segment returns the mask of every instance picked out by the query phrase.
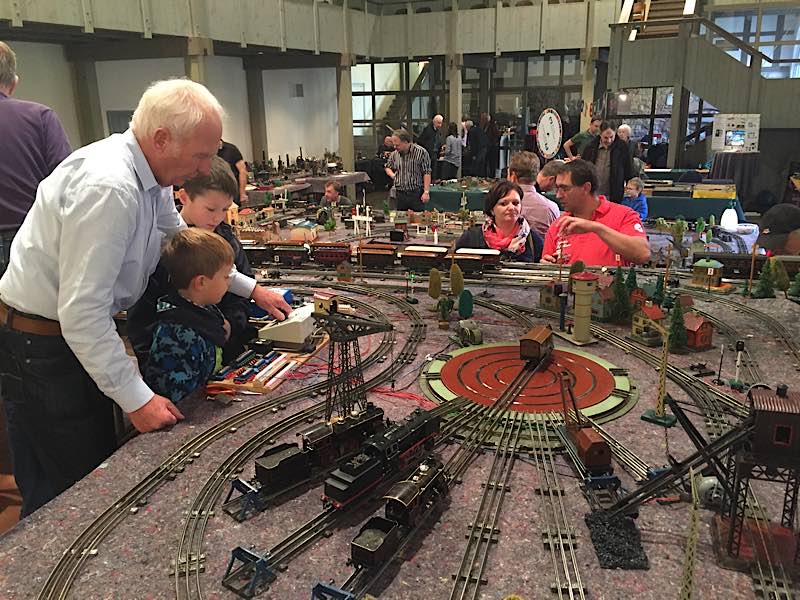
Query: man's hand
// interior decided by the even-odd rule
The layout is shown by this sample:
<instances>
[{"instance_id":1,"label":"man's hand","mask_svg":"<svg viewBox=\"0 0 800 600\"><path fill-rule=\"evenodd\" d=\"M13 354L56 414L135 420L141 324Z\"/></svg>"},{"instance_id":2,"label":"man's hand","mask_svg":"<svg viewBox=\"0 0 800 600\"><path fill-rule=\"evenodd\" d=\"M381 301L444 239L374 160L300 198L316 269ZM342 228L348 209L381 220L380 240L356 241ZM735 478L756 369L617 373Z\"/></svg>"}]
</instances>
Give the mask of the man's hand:
<instances>
[{"instance_id":1,"label":"man's hand","mask_svg":"<svg viewBox=\"0 0 800 600\"><path fill-rule=\"evenodd\" d=\"M291 314L292 310L289 304L278 294L268 290L262 286L256 285L251 296L251 297L259 307L271 314L277 320L281 321L285 319L287 315Z\"/></svg>"},{"instance_id":2,"label":"man's hand","mask_svg":"<svg viewBox=\"0 0 800 600\"><path fill-rule=\"evenodd\" d=\"M421 200L423 203L427 203L430 199L430 195L429 191L424 191L421 196Z\"/></svg>"},{"instance_id":3,"label":"man's hand","mask_svg":"<svg viewBox=\"0 0 800 600\"><path fill-rule=\"evenodd\" d=\"M230 339L231 331L231 327L230 323L227 319L223 319L223 327L225 331L225 338L226 342Z\"/></svg>"},{"instance_id":4,"label":"man's hand","mask_svg":"<svg viewBox=\"0 0 800 600\"><path fill-rule=\"evenodd\" d=\"M554 264L558 261L556 259L553 255L547 254L543 254L541 257L540 262Z\"/></svg>"},{"instance_id":5,"label":"man's hand","mask_svg":"<svg viewBox=\"0 0 800 600\"><path fill-rule=\"evenodd\" d=\"M139 432L144 433L155 431L173 425L184 418L182 414L174 404L168 399L162 396L156 394L143 406L137 410L128 414L130 421Z\"/></svg>"},{"instance_id":6,"label":"man's hand","mask_svg":"<svg viewBox=\"0 0 800 600\"><path fill-rule=\"evenodd\" d=\"M242 203L247 202L249 198L247 193L245 192L244 192L240 194L240 200Z\"/></svg>"},{"instance_id":7,"label":"man's hand","mask_svg":"<svg viewBox=\"0 0 800 600\"><path fill-rule=\"evenodd\" d=\"M572 234L577 234L593 232L596 233L598 223L591 220L573 216L565 216L559 220L559 233L564 236Z\"/></svg>"}]
</instances>

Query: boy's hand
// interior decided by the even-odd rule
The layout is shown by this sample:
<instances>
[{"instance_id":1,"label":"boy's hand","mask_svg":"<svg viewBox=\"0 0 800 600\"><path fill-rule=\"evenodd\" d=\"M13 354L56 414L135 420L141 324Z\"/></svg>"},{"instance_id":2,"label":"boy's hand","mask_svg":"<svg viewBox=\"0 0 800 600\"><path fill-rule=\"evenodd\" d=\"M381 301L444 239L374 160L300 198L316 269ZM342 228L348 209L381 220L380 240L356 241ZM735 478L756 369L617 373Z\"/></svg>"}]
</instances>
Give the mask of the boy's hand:
<instances>
[{"instance_id":1,"label":"boy's hand","mask_svg":"<svg viewBox=\"0 0 800 600\"><path fill-rule=\"evenodd\" d=\"M225 331L225 339L226 343L230 338L231 332L231 327L230 322L226 319L224 319L223 323L223 327Z\"/></svg>"},{"instance_id":2,"label":"boy's hand","mask_svg":"<svg viewBox=\"0 0 800 600\"><path fill-rule=\"evenodd\" d=\"M291 306L278 294L258 285L256 285L252 293L251 297L259 307L271 314L274 318L280 321L284 320L292 311Z\"/></svg>"},{"instance_id":3,"label":"boy's hand","mask_svg":"<svg viewBox=\"0 0 800 600\"><path fill-rule=\"evenodd\" d=\"M139 432L144 433L155 431L173 425L184 418L182 414L174 404L168 399L162 396L156 394L143 406L137 410L128 414L130 421Z\"/></svg>"}]
</instances>

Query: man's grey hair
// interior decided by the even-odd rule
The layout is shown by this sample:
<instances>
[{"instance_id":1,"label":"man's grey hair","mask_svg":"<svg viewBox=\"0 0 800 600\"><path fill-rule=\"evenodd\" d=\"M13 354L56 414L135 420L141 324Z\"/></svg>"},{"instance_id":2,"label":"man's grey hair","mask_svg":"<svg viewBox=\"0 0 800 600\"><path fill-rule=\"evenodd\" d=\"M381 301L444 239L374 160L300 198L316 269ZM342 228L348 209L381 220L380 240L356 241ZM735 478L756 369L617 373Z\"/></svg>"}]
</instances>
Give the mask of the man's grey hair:
<instances>
[{"instance_id":1,"label":"man's grey hair","mask_svg":"<svg viewBox=\"0 0 800 600\"><path fill-rule=\"evenodd\" d=\"M16 73L16 56L13 50L4 42L0 41L0 88L9 88L15 85L17 76Z\"/></svg>"},{"instance_id":2,"label":"man's grey hair","mask_svg":"<svg viewBox=\"0 0 800 600\"><path fill-rule=\"evenodd\" d=\"M617 131L619 132L622 131L626 132L629 137L632 133L632 128L627 124L622 124L618 127Z\"/></svg>"},{"instance_id":3,"label":"man's grey hair","mask_svg":"<svg viewBox=\"0 0 800 600\"><path fill-rule=\"evenodd\" d=\"M465 126L470 128L474 126L474 124L472 120L468 120L465 122Z\"/></svg>"},{"instance_id":4,"label":"man's grey hair","mask_svg":"<svg viewBox=\"0 0 800 600\"><path fill-rule=\"evenodd\" d=\"M403 142L408 143L412 142L412 136L407 130L403 129L398 129L393 132L393 136L397 137Z\"/></svg>"},{"instance_id":5,"label":"man's grey hair","mask_svg":"<svg viewBox=\"0 0 800 600\"><path fill-rule=\"evenodd\" d=\"M173 137L185 140L206 117L217 115L222 121L224 114L224 110L216 98L205 86L184 78L155 81L143 94L133 115L130 126L134 133L143 138L149 138L159 128L168 129Z\"/></svg>"}]
</instances>

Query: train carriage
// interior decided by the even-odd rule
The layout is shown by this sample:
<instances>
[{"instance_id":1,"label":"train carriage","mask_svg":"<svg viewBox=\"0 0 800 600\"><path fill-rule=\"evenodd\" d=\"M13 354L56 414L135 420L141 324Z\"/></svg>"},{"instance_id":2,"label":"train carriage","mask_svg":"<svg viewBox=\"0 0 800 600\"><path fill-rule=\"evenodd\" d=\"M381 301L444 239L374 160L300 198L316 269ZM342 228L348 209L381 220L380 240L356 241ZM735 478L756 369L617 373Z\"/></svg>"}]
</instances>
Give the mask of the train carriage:
<instances>
[{"instance_id":1,"label":"train carriage","mask_svg":"<svg viewBox=\"0 0 800 600\"><path fill-rule=\"evenodd\" d=\"M431 246L411 245L404 248L400 253L400 259L401 265L411 270L422 272L428 271L433 268L443 269L445 264L445 257L448 252L448 248L440 246Z\"/></svg>"},{"instance_id":2,"label":"train carriage","mask_svg":"<svg viewBox=\"0 0 800 600\"><path fill-rule=\"evenodd\" d=\"M343 262L352 260L352 250L349 243L343 242L313 242L311 245L311 252L313 260L320 265L330 266L334 267Z\"/></svg>"}]
</instances>

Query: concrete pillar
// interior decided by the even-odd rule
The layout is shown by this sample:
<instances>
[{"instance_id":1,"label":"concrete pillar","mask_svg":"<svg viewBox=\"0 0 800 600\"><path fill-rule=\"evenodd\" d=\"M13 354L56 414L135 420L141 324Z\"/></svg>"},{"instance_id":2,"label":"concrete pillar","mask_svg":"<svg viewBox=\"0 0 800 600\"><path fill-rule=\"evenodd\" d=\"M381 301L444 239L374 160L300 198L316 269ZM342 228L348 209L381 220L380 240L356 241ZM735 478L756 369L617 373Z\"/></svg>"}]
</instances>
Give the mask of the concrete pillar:
<instances>
[{"instance_id":1,"label":"concrete pillar","mask_svg":"<svg viewBox=\"0 0 800 600\"><path fill-rule=\"evenodd\" d=\"M590 124L591 114L590 108L595 97L595 62L597 55L597 49L592 49L589 51L583 50L581 58L583 65L581 96L584 106L584 108L581 113L580 124L580 130L586 130Z\"/></svg>"},{"instance_id":2,"label":"concrete pillar","mask_svg":"<svg viewBox=\"0 0 800 600\"><path fill-rule=\"evenodd\" d=\"M459 54L446 56L449 87L449 107L448 111L449 117L449 121L455 122L459 130L459 135L461 135L462 89L462 76L463 56ZM459 169L458 177L461 174Z\"/></svg>"},{"instance_id":3,"label":"concrete pillar","mask_svg":"<svg viewBox=\"0 0 800 600\"><path fill-rule=\"evenodd\" d=\"M184 59L186 77L198 83L207 85L207 77L205 56L214 56L213 40L209 38L189 38L187 41L187 53Z\"/></svg>"},{"instance_id":4,"label":"concrete pillar","mask_svg":"<svg viewBox=\"0 0 800 600\"><path fill-rule=\"evenodd\" d=\"M268 136L266 124L264 92L263 85L263 71L259 68L250 68L245 70L248 102L248 110L250 121L251 137L253 153L253 160L266 162L269 158L268 151Z\"/></svg>"},{"instance_id":5,"label":"concrete pillar","mask_svg":"<svg viewBox=\"0 0 800 600\"><path fill-rule=\"evenodd\" d=\"M667 161L668 168L679 168L683 152L683 140L686 130L688 114L689 92L685 88L687 61L687 48L692 29L691 24L681 23L679 30L679 37L680 43L676 44L677 52L673 62L675 66L675 74L673 92L673 102Z\"/></svg>"},{"instance_id":6,"label":"concrete pillar","mask_svg":"<svg viewBox=\"0 0 800 600\"><path fill-rule=\"evenodd\" d=\"M100 102L96 70L94 61L79 60L72 63L73 84L77 106L77 112L81 143L85 145L101 139L105 137L104 118Z\"/></svg>"},{"instance_id":7,"label":"concrete pillar","mask_svg":"<svg viewBox=\"0 0 800 600\"><path fill-rule=\"evenodd\" d=\"M673 101L667 162L668 168L680 168L683 155L683 140L686 134L688 118L690 91L683 87L675 87L673 91Z\"/></svg>"},{"instance_id":8,"label":"concrete pillar","mask_svg":"<svg viewBox=\"0 0 800 600\"><path fill-rule=\"evenodd\" d=\"M750 69L751 73L750 86L747 106L748 106L747 113L760 113L759 107L760 91L762 78L761 76L762 60L760 55L752 55Z\"/></svg>"},{"instance_id":9,"label":"concrete pillar","mask_svg":"<svg viewBox=\"0 0 800 600\"><path fill-rule=\"evenodd\" d=\"M338 124L338 131L339 153L342 159L344 170L354 171L354 147L352 105L352 90L351 67L355 61L355 56L347 54L342 54L340 59L340 63L337 69ZM347 186L348 197L356 203L355 186Z\"/></svg>"}]
</instances>

